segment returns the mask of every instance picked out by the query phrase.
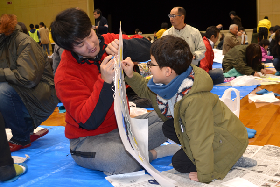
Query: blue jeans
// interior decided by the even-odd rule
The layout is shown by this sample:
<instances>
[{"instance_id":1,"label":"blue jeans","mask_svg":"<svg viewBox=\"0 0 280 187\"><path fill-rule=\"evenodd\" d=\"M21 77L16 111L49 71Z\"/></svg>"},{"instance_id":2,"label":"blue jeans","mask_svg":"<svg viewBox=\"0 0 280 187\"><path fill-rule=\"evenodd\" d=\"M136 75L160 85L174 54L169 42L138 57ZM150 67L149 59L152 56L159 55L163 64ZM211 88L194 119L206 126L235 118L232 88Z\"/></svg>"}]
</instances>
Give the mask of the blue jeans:
<instances>
[{"instance_id":1,"label":"blue jeans","mask_svg":"<svg viewBox=\"0 0 280 187\"><path fill-rule=\"evenodd\" d=\"M273 62L274 68L275 66L276 71L280 71L280 59L278 58L274 58L272 62Z\"/></svg>"},{"instance_id":2,"label":"blue jeans","mask_svg":"<svg viewBox=\"0 0 280 187\"><path fill-rule=\"evenodd\" d=\"M11 86L6 82L0 82L0 112L2 113L5 123L5 127L11 129L13 135L13 139L20 141L27 142L25 141L30 142L30 133L34 130L33 125L33 121L20 97L12 86Z\"/></svg>"},{"instance_id":3,"label":"blue jeans","mask_svg":"<svg viewBox=\"0 0 280 187\"><path fill-rule=\"evenodd\" d=\"M223 70L221 69L215 69L211 70L208 72L210 76L213 81L213 83L214 85L222 83L224 83L224 79Z\"/></svg>"},{"instance_id":4,"label":"blue jeans","mask_svg":"<svg viewBox=\"0 0 280 187\"><path fill-rule=\"evenodd\" d=\"M47 48L47 52L49 56L50 55L49 46L49 44L42 44L43 49L45 52Z\"/></svg>"}]
</instances>

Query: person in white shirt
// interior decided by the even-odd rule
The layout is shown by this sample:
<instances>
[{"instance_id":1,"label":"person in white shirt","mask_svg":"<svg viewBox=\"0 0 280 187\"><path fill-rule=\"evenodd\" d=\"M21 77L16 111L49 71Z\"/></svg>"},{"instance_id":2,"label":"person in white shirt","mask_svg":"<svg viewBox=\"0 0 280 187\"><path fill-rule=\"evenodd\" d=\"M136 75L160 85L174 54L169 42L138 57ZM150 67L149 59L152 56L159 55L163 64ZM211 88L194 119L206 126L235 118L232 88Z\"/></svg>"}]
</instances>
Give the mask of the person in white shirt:
<instances>
[{"instance_id":1,"label":"person in white shirt","mask_svg":"<svg viewBox=\"0 0 280 187\"><path fill-rule=\"evenodd\" d=\"M185 40L189 45L191 52L193 56L192 64L197 65L200 60L204 58L204 54L206 50L202 37L198 29L197 29L186 24L185 21L186 12L184 8L182 7L174 7L170 12L169 16L172 27L164 32L162 36L171 35L179 37Z\"/></svg>"}]
</instances>

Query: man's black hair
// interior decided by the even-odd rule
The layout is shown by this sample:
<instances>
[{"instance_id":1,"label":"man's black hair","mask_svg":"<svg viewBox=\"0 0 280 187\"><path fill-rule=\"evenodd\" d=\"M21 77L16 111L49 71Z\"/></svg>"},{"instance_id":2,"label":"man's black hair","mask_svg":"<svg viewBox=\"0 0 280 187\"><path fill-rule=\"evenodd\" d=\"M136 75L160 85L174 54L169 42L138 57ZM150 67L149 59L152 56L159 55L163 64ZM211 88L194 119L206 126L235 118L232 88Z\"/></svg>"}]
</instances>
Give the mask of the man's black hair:
<instances>
[{"instance_id":1,"label":"man's black hair","mask_svg":"<svg viewBox=\"0 0 280 187\"><path fill-rule=\"evenodd\" d=\"M268 16L265 16L264 19L268 19Z\"/></svg>"},{"instance_id":2,"label":"man's black hair","mask_svg":"<svg viewBox=\"0 0 280 187\"><path fill-rule=\"evenodd\" d=\"M236 12L235 11L231 11L229 14L229 17L232 13L232 15L236 16Z\"/></svg>"},{"instance_id":3,"label":"man's black hair","mask_svg":"<svg viewBox=\"0 0 280 187\"><path fill-rule=\"evenodd\" d=\"M102 15L102 13L100 9L96 9L92 12L94 13L95 11L98 15L99 13L101 17Z\"/></svg>"},{"instance_id":4,"label":"man's black hair","mask_svg":"<svg viewBox=\"0 0 280 187\"><path fill-rule=\"evenodd\" d=\"M182 7L178 7L178 14L183 15L184 15L184 18L186 18L186 10Z\"/></svg>"},{"instance_id":5,"label":"man's black hair","mask_svg":"<svg viewBox=\"0 0 280 187\"><path fill-rule=\"evenodd\" d=\"M34 24L31 24L29 25L30 29L34 29Z\"/></svg>"},{"instance_id":6,"label":"man's black hair","mask_svg":"<svg viewBox=\"0 0 280 187\"><path fill-rule=\"evenodd\" d=\"M262 39L259 43L259 45L263 47L268 46L269 46L270 42L269 44L269 40L265 39Z\"/></svg>"},{"instance_id":7,"label":"man's black hair","mask_svg":"<svg viewBox=\"0 0 280 187\"><path fill-rule=\"evenodd\" d=\"M51 28L51 32L53 39L58 46L64 49L72 51L74 46L75 45L79 44L83 39L90 35L92 26L91 21L87 14L82 10L79 10L75 8L70 8L65 10L58 14L53 22L52 21Z\"/></svg>"},{"instance_id":8,"label":"man's black hair","mask_svg":"<svg viewBox=\"0 0 280 187\"><path fill-rule=\"evenodd\" d=\"M206 38L210 39L212 35L214 35L215 39L220 31L216 26L211 26L206 29L206 33L203 35L207 37Z\"/></svg>"},{"instance_id":9,"label":"man's black hair","mask_svg":"<svg viewBox=\"0 0 280 187\"><path fill-rule=\"evenodd\" d=\"M163 22L161 25L161 29L168 29L168 23L167 22Z\"/></svg>"},{"instance_id":10,"label":"man's black hair","mask_svg":"<svg viewBox=\"0 0 280 187\"><path fill-rule=\"evenodd\" d=\"M190 50L189 46L187 42L181 38L170 35L168 35L162 37L154 42L151 47L150 51L150 55L152 55L155 59L160 68L166 67L170 67L172 69L179 75L186 71L191 63L193 56Z\"/></svg>"}]
</instances>

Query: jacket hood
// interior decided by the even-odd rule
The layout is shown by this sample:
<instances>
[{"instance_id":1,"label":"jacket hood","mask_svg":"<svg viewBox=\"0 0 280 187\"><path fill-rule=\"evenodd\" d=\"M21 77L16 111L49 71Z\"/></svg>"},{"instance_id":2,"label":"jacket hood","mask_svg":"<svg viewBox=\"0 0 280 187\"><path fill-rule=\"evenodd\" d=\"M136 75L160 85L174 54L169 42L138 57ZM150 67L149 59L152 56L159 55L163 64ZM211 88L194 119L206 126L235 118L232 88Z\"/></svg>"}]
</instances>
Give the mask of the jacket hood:
<instances>
[{"instance_id":1,"label":"jacket hood","mask_svg":"<svg viewBox=\"0 0 280 187\"><path fill-rule=\"evenodd\" d=\"M193 71L195 72L194 77L194 83L191 89L187 95L189 95L194 94L199 92L203 92L207 91L208 92L212 90L213 86L213 82L211 78L207 72L200 68L194 65L190 65L193 67Z\"/></svg>"},{"instance_id":2,"label":"jacket hood","mask_svg":"<svg viewBox=\"0 0 280 187\"><path fill-rule=\"evenodd\" d=\"M31 29L30 31L31 33L35 33L36 29Z\"/></svg>"}]
</instances>

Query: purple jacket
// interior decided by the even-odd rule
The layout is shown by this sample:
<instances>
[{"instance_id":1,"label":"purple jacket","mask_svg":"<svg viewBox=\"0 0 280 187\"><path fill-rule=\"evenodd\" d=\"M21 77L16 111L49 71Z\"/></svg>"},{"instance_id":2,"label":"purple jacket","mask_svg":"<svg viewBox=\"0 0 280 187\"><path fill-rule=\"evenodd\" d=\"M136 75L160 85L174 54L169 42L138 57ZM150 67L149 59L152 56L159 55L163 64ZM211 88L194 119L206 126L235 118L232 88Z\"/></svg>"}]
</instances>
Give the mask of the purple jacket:
<instances>
[{"instance_id":1,"label":"purple jacket","mask_svg":"<svg viewBox=\"0 0 280 187\"><path fill-rule=\"evenodd\" d=\"M266 59L268 59L272 60L273 58L273 56L267 56L267 51L261 46L260 46L262 53L262 61L266 61Z\"/></svg>"}]
</instances>

